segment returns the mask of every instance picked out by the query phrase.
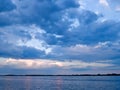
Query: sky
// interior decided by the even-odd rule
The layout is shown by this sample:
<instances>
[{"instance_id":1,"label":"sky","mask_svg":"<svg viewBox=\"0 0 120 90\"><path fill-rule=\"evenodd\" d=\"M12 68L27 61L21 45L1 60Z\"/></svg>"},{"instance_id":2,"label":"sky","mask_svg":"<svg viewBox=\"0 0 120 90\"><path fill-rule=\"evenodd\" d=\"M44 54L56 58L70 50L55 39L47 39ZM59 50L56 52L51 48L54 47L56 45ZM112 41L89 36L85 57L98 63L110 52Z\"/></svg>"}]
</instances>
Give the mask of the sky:
<instances>
[{"instance_id":1,"label":"sky","mask_svg":"<svg viewBox=\"0 0 120 90\"><path fill-rule=\"evenodd\" d=\"M0 0L0 74L87 74L96 73L120 73L120 0Z\"/></svg>"}]
</instances>

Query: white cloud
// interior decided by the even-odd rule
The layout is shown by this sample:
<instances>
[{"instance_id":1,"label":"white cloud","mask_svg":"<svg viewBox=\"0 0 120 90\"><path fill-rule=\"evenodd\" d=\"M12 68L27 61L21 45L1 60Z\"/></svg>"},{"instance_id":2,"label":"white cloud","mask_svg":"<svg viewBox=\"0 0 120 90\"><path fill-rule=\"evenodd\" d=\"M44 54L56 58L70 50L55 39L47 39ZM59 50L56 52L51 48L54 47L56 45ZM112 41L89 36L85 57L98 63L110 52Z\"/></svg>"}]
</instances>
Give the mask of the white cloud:
<instances>
[{"instance_id":1,"label":"white cloud","mask_svg":"<svg viewBox=\"0 0 120 90\"><path fill-rule=\"evenodd\" d=\"M35 26L37 25L32 24L34 25L26 26L27 27L23 26L19 26L18 28L27 32L32 38L29 40L25 40L27 41L22 40L22 37L20 37L17 41L16 45L19 46L23 46L30 47L43 51L47 54L49 54L52 50L52 48L42 39L38 39L34 38L37 37L35 36L39 34L39 37L43 38L43 34L46 34L45 30L41 29L42 28Z\"/></svg>"},{"instance_id":2,"label":"white cloud","mask_svg":"<svg viewBox=\"0 0 120 90\"><path fill-rule=\"evenodd\" d=\"M23 46L30 47L43 51L47 54L48 54L52 51L52 47L49 45L47 43L44 39L46 37L43 35L47 35L46 31L42 29L34 24L30 25L27 25L29 26L23 25L13 25L0 28L0 32L2 33L1 38L3 41L3 42L15 45L16 46ZM61 37L63 36L56 35L56 37L60 38ZM40 38L35 38L38 36Z\"/></svg>"},{"instance_id":3,"label":"white cloud","mask_svg":"<svg viewBox=\"0 0 120 90\"><path fill-rule=\"evenodd\" d=\"M20 40L18 42L18 46L23 46L32 47L42 51L45 51L46 54L48 54L52 51L52 47L51 49L49 45L47 45L47 44L44 40L40 40L35 38L32 38L32 39L25 42L24 42Z\"/></svg>"},{"instance_id":4,"label":"white cloud","mask_svg":"<svg viewBox=\"0 0 120 90\"><path fill-rule=\"evenodd\" d=\"M84 0L79 0L80 8L81 9L85 9L86 3L84 3Z\"/></svg>"},{"instance_id":5,"label":"white cloud","mask_svg":"<svg viewBox=\"0 0 120 90\"><path fill-rule=\"evenodd\" d=\"M69 29L70 31L75 29L76 28L80 26L80 23L78 19L72 19L71 22L72 20L72 24L71 24Z\"/></svg>"},{"instance_id":6,"label":"white cloud","mask_svg":"<svg viewBox=\"0 0 120 90\"><path fill-rule=\"evenodd\" d=\"M29 69L33 69L37 68L35 69L43 68L47 68L57 66L61 66L61 63L55 61L49 60L40 60L42 59L39 60L35 59L37 60L25 59L8 59L1 62L3 63L0 63L0 66L10 66L14 68L18 68Z\"/></svg>"},{"instance_id":7,"label":"white cloud","mask_svg":"<svg viewBox=\"0 0 120 90\"><path fill-rule=\"evenodd\" d=\"M82 60L90 60L95 61L95 58L98 62L99 61L102 59L104 60L105 59L109 59L113 56L111 55L116 55L114 56L118 55L117 52L113 51L116 49L119 49L120 43L117 41L113 42L107 41L103 42L98 42L97 44L93 45L81 44L77 44L72 46L64 47L58 47L57 50L59 49L61 50L61 54L60 52L55 52L57 53L56 56L62 57L66 56L70 56L67 58L73 58L71 59L76 58ZM63 52L65 53L62 53Z\"/></svg>"},{"instance_id":8,"label":"white cloud","mask_svg":"<svg viewBox=\"0 0 120 90\"><path fill-rule=\"evenodd\" d=\"M67 21L71 23L69 26L68 31L70 31L74 30L74 29L79 27L80 26L80 22L79 22L78 18L71 18L67 15L69 14L67 12L64 16L63 14L62 21Z\"/></svg>"},{"instance_id":9,"label":"white cloud","mask_svg":"<svg viewBox=\"0 0 120 90\"><path fill-rule=\"evenodd\" d=\"M95 48L108 47L108 44L112 43L108 41L104 42L100 42L96 45L94 46Z\"/></svg>"},{"instance_id":10,"label":"white cloud","mask_svg":"<svg viewBox=\"0 0 120 90\"><path fill-rule=\"evenodd\" d=\"M63 35L53 34L54 37L59 38L63 38Z\"/></svg>"},{"instance_id":11,"label":"white cloud","mask_svg":"<svg viewBox=\"0 0 120 90\"><path fill-rule=\"evenodd\" d=\"M120 6L118 6L115 8L115 12L116 11L120 12Z\"/></svg>"},{"instance_id":12,"label":"white cloud","mask_svg":"<svg viewBox=\"0 0 120 90\"><path fill-rule=\"evenodd\" d=\"M33 37L37 36L35 35L39 33L41 36L41 34L45 34L46 32L46 31L42 29L39 27L38 27L34 24L31 25L27 28L26 28L29 33L30 33L32 37Z\"/></svg>"},{"instance_id":13,"label":"white cloud","mask_svg":"<svg viewBox=\"0 0 120 90\"><path fill-rule=\"evenodd\" d=\"M14 44L17 43L17 42L19 39L24 40L26 41L27 39L25 38L28 38L30 36L33 38L37 35L39 34L39 37L43 37L43 34L47 33L44 31L46 30L41 29L41 28L36 26L36 25L33 24L28 26L24 25L14 25L2 27L0 27L0 32L3 33L3 38L6 38L4 39L6 40L2 39L8 43Z\"/></svg>"},{"instance_id":14,"label":"white cloud","mask_svg":"<svg viewBox=\"0 0 120 90\"><path fill-rule=\"evenodd\" d=\"M68 47L67 49L71 52L79 52L86 53L91 51L92 47L90 46L89 46L82 44L77 44L74 46Z\"/></svg>"},{"instance_id":15,"label":"white cloud","mask_svg":"<svg viewBox=\"0 0 120 90\"><path fill-rule=\"evenodd\" d=\"M99 63L93 62L87 62L79 61L75 60L77 61L68 62L64 62L63 65L65 68L81 68L94 67L92 68L100 67L98 68L103 67L113 66L110 64Z\"/></svg>"},{"instance_id":16,"label":"white cloud","mask_svg":"<svg viewBox=\"0 0 120 90\"><path fill-rule=\"evenodd\" d=\"M99 0L99 3L103 5L104 6L109 7L109 5L107 1L108 0Z\"/></svg>"},{"instance_id":17,"label":"white cloud","mask_svg":"<svg viewBox=\"0 0 120 90\"><path fill-rule=\"evenodd\" d=\"M76 68L88 68L86 67L99 68L113 66L113 64L109 64L100 62L85 62L77 60L69 61L59 61L55 60L43 59L35 59L37 60L33 59L35 60L29 59L5 59L7 60L2 61L4 60L1 61L0 59L0 67L4 67L9 66L12 68L16 68L27 69L37 69L48 68L57 67L65 69Z\"/></svg>"},{"instance_id":18,"label":"white cloud","mask_svg":"<svg viewBox=\"0 0 120 90\"><path fill-rule=\"evenodd\" d=\"M93 45L79 44L74 45L74 46L67 47L66 49L70 51L71 52L85 52L86 53L97 50L98 49L104 48L108 48L112 46L113 47L117 47L118 49L120 44L119 41L112 42L108 41L104 41L106 42L98 42L97 44Z\"/></svg>"}]
</instances>

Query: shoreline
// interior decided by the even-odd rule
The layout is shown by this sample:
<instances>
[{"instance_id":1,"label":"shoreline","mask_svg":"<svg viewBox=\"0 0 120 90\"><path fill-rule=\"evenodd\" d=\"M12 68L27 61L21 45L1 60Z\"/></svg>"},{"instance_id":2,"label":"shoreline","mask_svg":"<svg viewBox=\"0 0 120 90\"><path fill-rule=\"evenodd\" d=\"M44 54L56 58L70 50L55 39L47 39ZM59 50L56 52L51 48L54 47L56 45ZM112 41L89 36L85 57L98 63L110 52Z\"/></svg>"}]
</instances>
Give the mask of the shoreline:
<instances>
[{"instance_id":1,"label":"shoreline","mask_svg":"<svg viewBox=\"0 0 120 90\"><path fill-rule=\"evenodd\" d=\"M120 76L120 74L77 74L65 75L44 75L34 74L30 74L20 75L12 74L9 74L5 75L0 75L1 76Z\"/></svg>"}]
</instances>

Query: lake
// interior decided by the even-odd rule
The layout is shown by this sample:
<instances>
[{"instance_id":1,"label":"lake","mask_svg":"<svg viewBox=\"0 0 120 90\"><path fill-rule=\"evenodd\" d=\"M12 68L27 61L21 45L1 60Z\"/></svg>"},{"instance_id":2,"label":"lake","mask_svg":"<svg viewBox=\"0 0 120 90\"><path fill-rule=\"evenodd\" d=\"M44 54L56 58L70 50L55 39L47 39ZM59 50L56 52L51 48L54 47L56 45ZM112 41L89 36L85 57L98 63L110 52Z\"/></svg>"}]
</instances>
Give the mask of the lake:
<instances>
[{"instance_id":1,"label":"lake","mask_svg":"<svg viewBox=\"0 0 120 90\"><path fill-rule=\"evenodd\" d=\"M120 90L120 76L0 76L0 90Z\"/></svg>"}]
</instances>

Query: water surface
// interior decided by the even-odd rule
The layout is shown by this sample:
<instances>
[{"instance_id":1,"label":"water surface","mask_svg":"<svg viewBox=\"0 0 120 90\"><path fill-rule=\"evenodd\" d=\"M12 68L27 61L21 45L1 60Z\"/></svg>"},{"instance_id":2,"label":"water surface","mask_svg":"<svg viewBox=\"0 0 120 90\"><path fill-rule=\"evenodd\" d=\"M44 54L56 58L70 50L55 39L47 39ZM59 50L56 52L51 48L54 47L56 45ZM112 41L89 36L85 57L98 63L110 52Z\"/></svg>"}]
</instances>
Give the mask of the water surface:
<instances>
[{"instance_id":1,"label":"water surface","mask_svg":"<svg viewBox=\"0 0 120 90\"><path fill-rule=\"evenodd\" d=\"M0 90L120 90L120 76L0 76Z\"/></svg>"}]
</instances>

